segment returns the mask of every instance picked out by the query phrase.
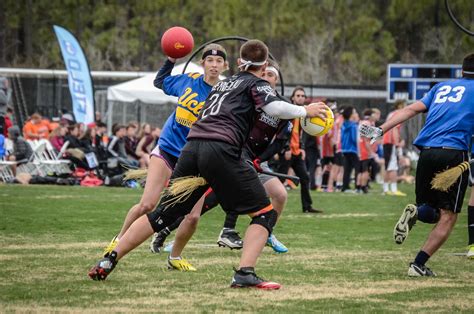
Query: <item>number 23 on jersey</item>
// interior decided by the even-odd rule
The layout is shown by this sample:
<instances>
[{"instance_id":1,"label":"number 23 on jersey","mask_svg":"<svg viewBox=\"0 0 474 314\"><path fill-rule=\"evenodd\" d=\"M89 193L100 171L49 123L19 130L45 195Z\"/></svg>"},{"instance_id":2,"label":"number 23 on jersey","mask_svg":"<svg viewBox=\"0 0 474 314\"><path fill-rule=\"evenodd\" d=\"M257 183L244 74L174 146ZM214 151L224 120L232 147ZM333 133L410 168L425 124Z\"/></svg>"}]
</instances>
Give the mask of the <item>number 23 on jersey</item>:
<instances>
[{"instance_id":1,"label":"number 23 on jersey","mask_svg":"<svg viewBox=\"0 0 474 314\"><path fill-rule=\"evenodd\" d=\"M452 87L448 85L447 85L440 87L436 95L436 97L434 103L444 103L447 101L454 103L456 103L462 100L463 95L465 91L465 87L463 86L458 86Z\"/></svg>"}]
</instances>

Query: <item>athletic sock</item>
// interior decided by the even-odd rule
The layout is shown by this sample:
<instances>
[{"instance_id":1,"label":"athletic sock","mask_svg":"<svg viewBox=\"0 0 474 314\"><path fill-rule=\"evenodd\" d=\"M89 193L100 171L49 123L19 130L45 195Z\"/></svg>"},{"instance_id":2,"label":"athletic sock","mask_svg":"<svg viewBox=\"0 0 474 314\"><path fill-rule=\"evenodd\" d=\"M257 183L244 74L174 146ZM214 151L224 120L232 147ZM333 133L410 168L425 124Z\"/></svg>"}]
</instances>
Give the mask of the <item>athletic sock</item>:
<instances>
[{"instance_id":1,"label":"athletic sock","mask_svg":"<svg viewBox=\"0 0 474 314\"><path fill-rule=\"evenodd\" d=\"M385 193L389 191L389 184L385 182L383 184L383 192Z\"/></svg>"},{"instance_id":2,"label":"athletic sock","mask_svg":"<svg viewBox=\"0 0 474 314\"><path fill-rule=\"evenodd\" d=\"M235 229L236 224L238 216L238 215L227 213L226 216L224 226L224 228L233 229Z\"/></svg>"},{"instance_id":3,"label":"athletic sock","mask_svg":"<svg viewBox=\"0 0 474 314\"><path fill-rule=\"evenodd\" d=\"M159 234L167 236L171 233L170 229L167 227L165 228L159 232Z\"/></svg>"},{"instance_id":4,"label":"athletic sock","mask_svg":"<svg viewBox=\"0 0 474 314\"><path fill-rule=\"evenodd\" d=\"M425 252L421 250L420 250L416 257L414 261L414 263L421 266L425 265L428 260L430 257L430 255Z\"/></svg>"},{"instance_id":5,"label":"athletic sock","mask_svg":"<svg viewBox=\"0 0 474 314\"><path fill-rule=\"evenodd\" d=\"M390 183L390 188L392 193L394 193L398 191L397 183L396 182L394 183Z\"/></svg>"},{"instance_id":6,"label":"athletic sock","mask_svg":"<svg viewBox=\"0 0 474 314\"><path fill-rule=\"evenodd\" d=\"M168 258L171 260L180 260L183 258L181 256L175 257L171 256L170 254Z\"/></svg>"},{"instance_id":7,"label":"athletic sock","mask_svg":"<svg viewBox=\"0 0 474 314\"><path fill-rule=\"evenodd\" d=\"M474 205L469 205L468 208L468 231L469 241L469 245L474 244Z\"/></svg>"}]
</instances>

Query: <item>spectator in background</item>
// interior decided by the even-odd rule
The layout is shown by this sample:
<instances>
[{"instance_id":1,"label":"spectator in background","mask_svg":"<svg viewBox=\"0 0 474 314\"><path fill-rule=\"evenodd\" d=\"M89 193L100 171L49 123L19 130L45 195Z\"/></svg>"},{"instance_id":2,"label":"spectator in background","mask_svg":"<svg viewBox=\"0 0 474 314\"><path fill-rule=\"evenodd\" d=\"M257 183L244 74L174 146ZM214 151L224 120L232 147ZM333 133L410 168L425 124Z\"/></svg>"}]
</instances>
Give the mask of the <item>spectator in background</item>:
<instances>
[{"instance_id":1,"label":"spectator in background","mask_svg":"<svg viewBox=\"0 0 474 314\"><path fill-rule=\"evenodd\" d=\"M25 140L31 140L48 139L50 130L51 132L49 121L45 119L38 113L34 113L31 117L29 121L26 122L23 128L23 132Z\"/></svg>"},{"instance_id":2,"label":"spectator in background","mask_svg":"<svg viewBox=\"0 0 474 314\"><path fill-rule=\"evenodd\" d=\"M136 123L132 122L130 123L129 123L126 129L126 136L124 137L125 149L128 156L128 158L138 160L141 158L137 156L136 151L138 143L137 133L137 129L138 127Z\"/></svg>"},{"instance_id":3,"label":"spectator in background","mask_svg":"<svg viewBox=\"0 0 474 314\"><path fill-rule=\"evenodd\" d=\"M336 192L342 190L342 185L344 158L342 151L341 132L342 125L344 121L342 114L344 108L339 108L334 110L335 119L333 127L331 131L332 135L331 140L333 146L334 154L334 160L329 177L328 182L328 187L326 192L334 192L333 186L335 181L336 188Z\"/></svg>"},{"instance_id":4,"label":"spectator in background","mask_svg":"<svg viewBox=\"0 0 474 314\"><path fill-rule=\"evenodd\" d=\"M397 181L399 167L398 162L399 148L401 148L404 144L400 137L401 123L385 133L383 137L383 148L385 163L385 169L386 171L383 186L383 194L385 195L406 196L406 194L398 190ZM386 120L389 120L407 105L405 100L397 100L394 105L394 111L390 112Z\"/></svg>"},{"instance_id":5,"label":"spectator in background","mask_svg":"<svg viewBox=\"0 0 474 314\"><path fill-rule=\"evenodd\" d=\"M295 173L300 179L301 195L302 209L304 213L321 213L322 211L312 207L312 201L309 190L309 177L305 162L305 155L304 144L302 140L302 129L300 126L300 118L292 120L293 127L291 133L289 149L279 156L279 161L278 172L287 174L290 167L292 167ZM303 106L305 102L306 98L305 92L303 87L298 86L294 90L291 97L292 104Z\"/></svg>"},{"instance_id":6,"label":"spectator in background","mask_svg":"<svg viewBox=\"0 0 474 314\"><path fill-rule=\"evenodd\" d=\"M96 125L95 146L96 144L96 155L99 161L103 161L107 160L108 155L107 150L108 141L107 132L107 126L105 123L101 122L97 122Z\"/></svg>"},{"instance_id":7,"label":"spectator in background","mask_svg":"<svg viewBox=\"0 0 474 314\"><path fill-rule=\"evenodd\" d=\"M65 137L65 141L69 141L69 144L66 151L68 155L68 159L69 159L77 166L84 169L88 168L85 162L85 154L82 148L81 143L79 139L79 125L77 124L67 126L68 133Z\"/></svg>"},{"instance_id":8,"label":"spectator in background","mask_svg":"<svg viewBox=\"0 0 474 314\"><path fill-rule=\"evenodd\" d=\"M123 125L117 125L119 124L113 126L113 135L108 143L107 150L110 158L117 158L120 163L128 167L136 168L140 165L137 160L128 159L125 149L125 144L123 139L126 134L126 127Z\"/></svg>"},{"instance_id":9,"label":"spectator in background","mask_svg":"<svg viewBox=\"0 0 474 314\"><path fill-rule=\"evenodd\" d=\"M302 136L304 144L305 158L306 165L309 175L310 185L310 189L312 190L321 189L321 179L320 172L321 166L320 161L321 155L320 157L319 142L319 137L315 136L312 136L303 131ZM317 169L319 169L319 173L317 175Z\"/></svg>"},{"instance_id":10,"label":"spectator in background","mask_svg":"<svg viewBox=\"0 0 474 314\"><path fill-rule=\"evenodd\" d=\"M10 121L12 125L11 126L15 125L16 123L17 125L16 121L13 108L9 107L7 107L7 111L6 116Z\"/></svg>"},{"instance_id":11,"label":"spectator in background","mask_svg":"<svg viewBox=\"0 0 474 314\"><path fill-rule=\"evenodd\" d=\"M62 109L62 114L60 122L65 124L72 125L76 123L76 121L73 114L68 112L68 110L64 109Z\"/></svg>"},{"instance_id":12,"label":"spectator in background","mask_svg":"<svg viewBox=\"0 0 474 314\"><path fill-rule=\"evenodd\" d=\"M373 147L370 143L370 139L363 137L359 137L359 159L356 182L356 193L368 193L369 169L370 163L370 159L373 158L374 150L373 152ZM375 124L371 119L373 112L371 109L366 109L363 113L364 119L359 123L374 126Z\"/></svg>"},{"instance_id":13,"label":"spectator in background","mask_svg":"<svg viewBox=\"0 0 474 314\"><path fill-rule=\"evenodd\" d=\"M356 178L357 176L357 169L359 161L358 153L358 126L359 116L356 110L353 107L349 106L344 109L343 114L344 121L342 125L341 132L341 136L342 152L344 156L344 170L342 192L351 192L350 187L351 176L353 170L356 170Z\"/></svg>"},{"instance_id":14,"label":"spectator in background","mask_svg":"<svg viewBox=\"0 0 474 314\"><path fill-rule=\"evenodd\" d=\"M146 123L142 125L139 136L139 141L135 151L135 153L139 160L141 167L147 167L149 162L150 154L153 149L156 145L156 137L152 134L154 130L151 128L150 124Z\"/></svg>"},{"instance_id":15,"label":"spectator in background","mask_svg":"<svg viewBox=\"0 0 474 314\"><path fill-rule=\"evenodd\" d=\"M89 153L95 153L96 151L96 128L94 127L88 127L84 134L81 136L80 140L81 148L86 154Z\"/></svg>"},{"instance_id":16,"label":"spectator in background","mask_svg":"<svg viewBox=\"0 0 474 314\"><path fill-rule=\"evenodd\" d=\"M20 129L17 125L9 128L8 132L9 134L9 138L13 143L13 151L7 158L8 161L15 161L19 164L26 163L33 154L33 150L29 144L21 135ZM16 175L16 165L13 165L12 168L14 175Z\"/></svg>"},{"instance_id":17,"label":"spectator in background","mask_svg":"<svg viewBox=\"0 0 474 314\"><path fill-rule=\"evenodd\" d=\"M53 147L59 152L64 144L65 142L65 137L67 133L67 127L63 125L61 125L57 127L50 133L49 140Z\"/></svg>"}]
</instances>

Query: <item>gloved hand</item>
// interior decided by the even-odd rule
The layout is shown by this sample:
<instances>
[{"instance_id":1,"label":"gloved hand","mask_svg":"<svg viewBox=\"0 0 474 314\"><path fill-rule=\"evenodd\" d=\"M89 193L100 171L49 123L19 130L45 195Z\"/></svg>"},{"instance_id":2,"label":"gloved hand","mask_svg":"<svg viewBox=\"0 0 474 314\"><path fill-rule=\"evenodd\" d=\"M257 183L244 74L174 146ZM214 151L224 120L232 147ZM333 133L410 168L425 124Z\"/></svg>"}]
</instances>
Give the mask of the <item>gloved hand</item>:
<instances>
[{"instance_id":1,"label":"gloved hand","mask_svg":"<svg viewBox=\"0 0 474 314\"><path fill-rule=\"evenodd\" d=\"M359 129L360 135L367 138L371 139L370 144L372 144L383 136L383 131L381 128L372 126L365 124L360 124Z\"/></svg>"}]
</instances>

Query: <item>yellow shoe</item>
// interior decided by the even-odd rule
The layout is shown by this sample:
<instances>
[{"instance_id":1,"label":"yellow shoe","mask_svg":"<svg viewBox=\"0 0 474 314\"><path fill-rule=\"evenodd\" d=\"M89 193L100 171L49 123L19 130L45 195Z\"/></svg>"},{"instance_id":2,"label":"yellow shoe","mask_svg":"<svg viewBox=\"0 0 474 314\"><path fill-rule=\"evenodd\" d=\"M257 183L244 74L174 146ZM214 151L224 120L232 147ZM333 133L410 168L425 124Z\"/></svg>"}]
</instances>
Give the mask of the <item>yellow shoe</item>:
<instances>
[{"instance_id":1,"label":"yellow shoe","mask_svg":"<svg viewBox=\"0 0 474 314\"><path fill-rule=\"evenodd\" d=\"M188 261L182 258L178 259L170 259L168 256L168 269L173 270L173 269L183 271L196 271L196 268L191 265Z\"/></svg>"},{"instance_id":2,"label":"yellow shoe","mask_svg":"<svg viewBox=\"0 0 474 314\"><path fill-rule=\"evenodd\" d=\"M390 195L397 196L406 196L407 194L402 192L398 190L396 192L392 192L392 194Z\"/></svg>"},{"instance_id":3,"label":"yellow shoe","mask_svg":"<svg viewBox=\"0 0 474 314\"><path fill-rule=\"evenodd\" d=\"M394 192L388 191L387 192L383 192L382 195L391 196L395 195L392 193Z\"/></svg>"},{"instance_id":4,"label":"yellow shoe","mask_svg":"<svg viewBox=\"0 0 474 314\"><path fill-rule=\"evenodd\" d=\"M103 253L104 257L107 257L115 248L118 245L119 241L119 240L116 235L104 250Z\"/></svg>"},{"instance_id":5,"label":"yellow shoe","mask_svg":"<svg viewBox=\"0 0 474 314\"><path fill-rule=\"evenodd\" d=\"M474 260L474 244L472 244L468 246L468 250L467 255L466 253L468 259L470 259Z\"/></svg>"}]
</instances>

